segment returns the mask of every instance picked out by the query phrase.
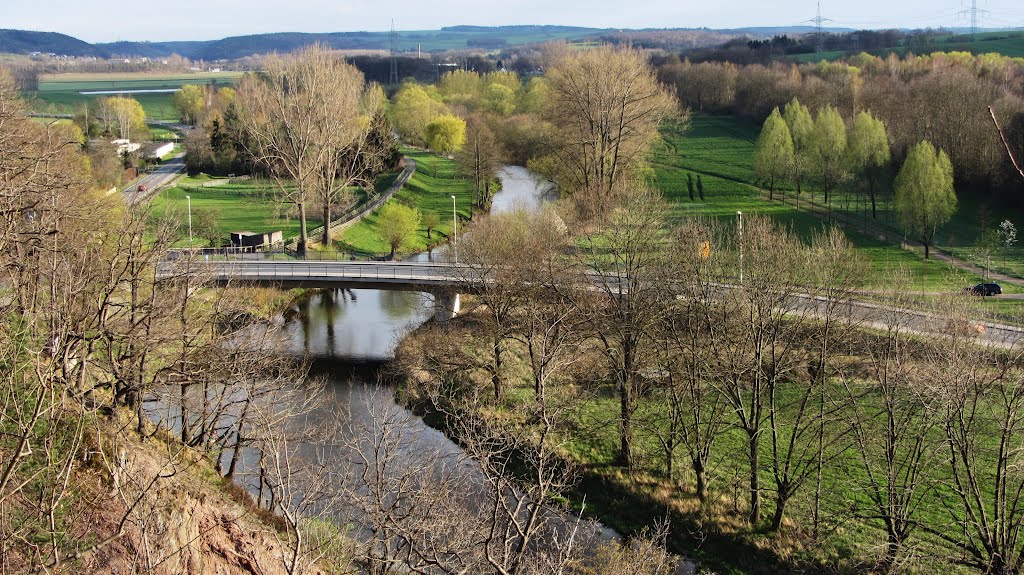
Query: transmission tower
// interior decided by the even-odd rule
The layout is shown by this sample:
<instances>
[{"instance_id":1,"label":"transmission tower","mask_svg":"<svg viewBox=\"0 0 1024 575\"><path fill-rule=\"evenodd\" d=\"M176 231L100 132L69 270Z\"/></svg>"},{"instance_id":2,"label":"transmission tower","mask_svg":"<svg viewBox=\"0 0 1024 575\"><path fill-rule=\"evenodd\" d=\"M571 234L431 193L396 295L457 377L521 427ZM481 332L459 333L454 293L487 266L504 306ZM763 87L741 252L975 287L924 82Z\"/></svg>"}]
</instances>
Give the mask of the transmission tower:
<instances>
[{"instance_id":1,"label":"transmission tower","mask_svg":"<svg viewBox=\"0 0 1024 575\"><path fill-rule=\"evenodd\" d=\"M960 11L957 15L970 16L971 24L971 30L972 40L976 39L979 15L989 14L987 10L979 9L977 5L977 0L971 0L971 8Z\"/></svg>"},{"instance_id":2,"label":"transmission tower","mask_svg":"<svg viewBox=\"0 0 1024 575\"><path fill-rule=\"evenodd\" d=\"M823 22L832 22L832 20L822 16L820 0L817 3L817 12L815 17L808 22L813 22L816 26L816 52L822 52L824 43L823 26Z\"/></svg>"},{"instance_id":3,"label":"transmission tower","mask_svg":"<svg viewBox=\"0 0 1024 575\"><path fill-rule=\"evenodd\" d=\"M390 74L389 83L393 86L397 86L399 82L397 58L397 33L394 24L394 19L392 23L390 35Z\"/></svg>"}]
</instances>

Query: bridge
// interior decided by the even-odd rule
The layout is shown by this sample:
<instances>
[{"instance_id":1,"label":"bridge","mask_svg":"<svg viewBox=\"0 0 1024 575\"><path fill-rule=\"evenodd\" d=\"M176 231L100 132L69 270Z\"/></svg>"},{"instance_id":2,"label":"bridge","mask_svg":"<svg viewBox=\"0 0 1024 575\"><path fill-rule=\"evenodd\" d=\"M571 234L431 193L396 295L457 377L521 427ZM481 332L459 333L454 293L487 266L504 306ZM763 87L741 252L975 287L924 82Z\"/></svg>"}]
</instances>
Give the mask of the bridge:
<instances>
[{"instance_id":1,"label":"bridge","mask_svg":"<svg viewBox=\"0 0 1024 575\"><path fill-rule=\"evenodd\" d=\"M473 267L449 263L354 261L214 259L207 260L194 256L190 259L174 261L162 261L157 265L157 281L171 280L189 275L196 276L214 285L251 286L282 288L381 289L385 290L427 292L434 296L437 319L450 319L460 311L460 293L479 289L485 284Z\"/></svg>"},{"instance_id":2,"label":"bridge","mask_svg":"<svg viewBox=\"0 0 1024 575\"><path fill-rule=\"evenodd\" d=\"M258 253L208 261L194 254L188 259L161 261L157 268L157 280L171 280L193 275L215 285L246 285L281 288L376 289L430 293L434 298L436 320L445 321L456 316L461 309L460 294L482 290L487 282L481 271L469 265L447 263L358 261L282 260L267 259L266 255ZM864 327L886 329L886 322L896 317L907 331L923 335L947 334L954 323L948 316L926 311L896 307L862 300L852 299L842 301L847 320ZM1024 327L983 321L965 322L978 340L1001 347L1011 348L1024 340ZM825 310L828 300L822 296L794 293L789 313L819 315ZM724 283L715 285L723 290L736 289L739 285ZM601 281L600 276L592 274L595 284Z\"/></svg>"}]
</instances>

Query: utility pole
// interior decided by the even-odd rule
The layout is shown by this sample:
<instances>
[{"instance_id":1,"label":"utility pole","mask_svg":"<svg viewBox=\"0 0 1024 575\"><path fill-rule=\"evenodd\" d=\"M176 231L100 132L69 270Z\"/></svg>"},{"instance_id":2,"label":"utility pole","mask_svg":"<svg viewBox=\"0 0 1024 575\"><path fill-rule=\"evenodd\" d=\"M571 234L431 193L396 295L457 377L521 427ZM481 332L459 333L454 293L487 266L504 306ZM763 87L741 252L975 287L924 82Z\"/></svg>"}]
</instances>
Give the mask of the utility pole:
<instances>
[{"instance_id":1,"label":"utility pole","mask_svg":"<svg viewBox=\"0 0 1024 575\"><path fill-rule=\"evenodd\" d=\"M817 1L817 12L815 18L808 20L816 25L816 51L819 52L823 51L824 44L823 27L823 22L831 22L832 20L822 16L820 0Z\"/></svg>"},{"instance_id":2,"label":"utility pole","mask_svg":"<svg viewBox=\"0 0 1024 575\"><path fill-rule=\"evenodd\" d=\"M971 0L971 5L970 9L966 9L959 12L958 15L966 16L970 15L972 41L976 39L978 24L978 18L979 14L983 15L988 14L988 11L982 9L978 9L977 4L977 0Z\"/></svg>"},{"instance_id":3,"label":"utility pole","mask_svg":"<svg viewBox=\"0 0 1024 575\"><path fill-rule=\"evenodd\" d=\"M392 18L392 23L390 35L390 72L389 83L393 86L397 86L399 83L397 59L397 33L395 29L394 21Z\"/></svg>"}]
</instances>

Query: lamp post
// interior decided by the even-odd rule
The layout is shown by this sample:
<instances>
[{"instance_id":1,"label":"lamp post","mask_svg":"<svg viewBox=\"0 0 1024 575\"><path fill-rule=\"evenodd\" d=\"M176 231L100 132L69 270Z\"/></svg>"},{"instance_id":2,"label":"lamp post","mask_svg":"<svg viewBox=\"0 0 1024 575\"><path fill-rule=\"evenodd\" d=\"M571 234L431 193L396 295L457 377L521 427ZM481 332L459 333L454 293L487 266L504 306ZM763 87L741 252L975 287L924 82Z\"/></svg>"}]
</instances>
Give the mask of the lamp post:
<instances>
[{"instance_id":1,"label":"lamp post","mask_svg":"<svg viewBox=\"0 0 1024 575\"><path fill-rule=\"evenodd\" d=\"M192 222L191 209L191 205L190 196L186 194L187 205L188 219L188 223L189 237L190 243L189 247L192 248L193 243Z\"/></svg>"},{"instance_id":2,"label":"lamp post","mask_svg":"<svg viewBox=\"0 0 1024 575\"><path fill-rule=\"evenodd\" d=\"M739 281L741 285L743 281L743 216L742 211L737 211L738 221L739 254Z\"/></svg>"},{"instance_id":3,"label":"lamp post","mask_svg":"<svg viewBox=\"0 0 1024 575\"><path fill-rule=\"evenodd\" d=\"M451 195L453 202L453 220L454 254L454 258L456 265L458 262L458 248L457 243L458 239L457 232L457 222L456 199L456 195Z\"/></svg>"}]
</instances>

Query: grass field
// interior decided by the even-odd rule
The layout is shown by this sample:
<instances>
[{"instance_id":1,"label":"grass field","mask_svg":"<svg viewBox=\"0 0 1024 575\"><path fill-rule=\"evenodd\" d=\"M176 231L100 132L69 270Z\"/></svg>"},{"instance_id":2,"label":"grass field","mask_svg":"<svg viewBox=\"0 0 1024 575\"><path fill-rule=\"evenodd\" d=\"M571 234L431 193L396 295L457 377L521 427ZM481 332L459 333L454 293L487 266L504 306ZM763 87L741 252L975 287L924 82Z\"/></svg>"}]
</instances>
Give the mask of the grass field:
<instances>
[{"instance_id":1,"label":"grass field","mask_svg":"<svg viewBox=\"0 0 1024 575\"><path fill-rule=\"evenodd\" d=\"M730 222L736 220L736 213L769 215L807 239L826 222L816 214L779 202L769 202L757 188L752 163L755 142L759 131L758 125L731 117L695 115L688 131L666 130L651 159L656 184L671 202L676 216L697 215L716 217ZM890 275L901 268L914 273L914 285L907 288L917 291L935 291L952 290L981 281L980 277L961 272L941 262L923 259L922 255L882 241L854 229L846 229L847 235L869 261L873 273L869 281L870 287L881 287L887 284ZM694 180L700 175L705 187L705 200L690 201L687 189L687 173L692 173Z\"/></svg>"},{"instance_id":2,"label":"grass field","mask_svg":"<svg viewBox=\"0 0 1024 575\"><path fill-rule=\"evenodd\" d=\"M422 251L452 233L452 203L451 196L455 195L459 219L464 221L472 216L473 193L470 181L457 177L454 162L429 152L404 149L405 154L417 162L417 172L391 202L402 202L417 208L422 215L432 213L437 214L439 225L432 230L432 239L428 239L426 228L421 225L414 239L405 250L410 253ZM336 242L337 249L361 256L377 256L390 254L390 247L377 232L377 211L358 223L347 229Z\"/></svg>"},{"instance_id":3,"label":"grass field","mask_svg":"<svg viewBox=\"0 0 1024 575\"><path fill-rule=\"evenodd\" d=\"M970 52L975 54L996 53L1010 57L1019 58L1024 57L1024 32L1018 31L996 32L979 33L974 41L961 41L963 36L940 35L935 37L935 42L927 52ZM801 63L818 62L822 60L831 61L848 57L854 53L845 51L822 51L824 52L795 55L789 58ZM870 51L874 54L883 57L892 51L902 57L909 49L901 46L889 49Z\"/></svg>"},{"instance_id":4,"label":"grass field","mask_svg":"<svg viewBox=\"0 0 1024 575\"><path fill-rule=\"evenodd\" d=\"M219 210L218 226L222 242L226 242L230 233L236 231L265 232L281 230L286 237L298 235L300 228L299 220L277 201L273 192L273 184L268 182L252 181L205 188L197 187L213 179L208 176L202 175L196 177L183 178L176 186L161 193L154 202L153 212L158 217L180 218L183 226L187 226L187 204L186 195L191 196L191 205L195 224L196 213L201 210ZM320 219L314 214L307 214L309 230L320 224ZM196 238L195 245L207 245L207 241ZM188 245L186 239L179 244ZM189 187L186 191L181 186Z\"/></svg>"},{"instance_id":5,"label":"grass field","mask_svg":"<svg viewBox=\"0 0 1024 575\"><path fill-rule=\"evenodd\" d=\"M86 74L82 73L47 75L41 75L38 92L28 95L34 110L38 112L62 114L74 114L81 103L90 101L103 96L80 94L84 91L107 91L149 89L176 89L186 84L214 84L223 85L232 84L240 78L242 72L219 72L187 74L140 73ZM130 95L140 102L150 120L173 121L178 119L178 115L172 107L170 93L148 93Z\"/></svg>"}]
</instances>

